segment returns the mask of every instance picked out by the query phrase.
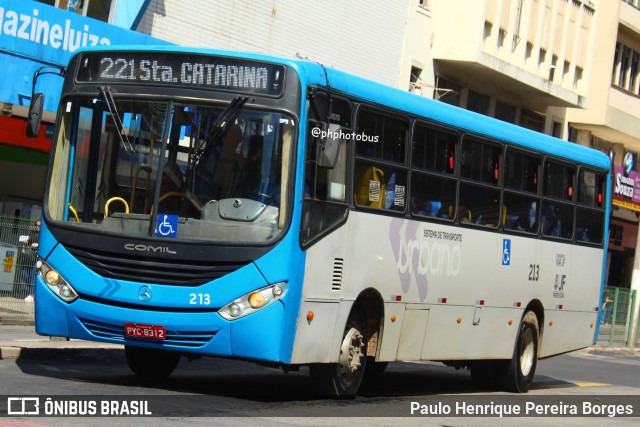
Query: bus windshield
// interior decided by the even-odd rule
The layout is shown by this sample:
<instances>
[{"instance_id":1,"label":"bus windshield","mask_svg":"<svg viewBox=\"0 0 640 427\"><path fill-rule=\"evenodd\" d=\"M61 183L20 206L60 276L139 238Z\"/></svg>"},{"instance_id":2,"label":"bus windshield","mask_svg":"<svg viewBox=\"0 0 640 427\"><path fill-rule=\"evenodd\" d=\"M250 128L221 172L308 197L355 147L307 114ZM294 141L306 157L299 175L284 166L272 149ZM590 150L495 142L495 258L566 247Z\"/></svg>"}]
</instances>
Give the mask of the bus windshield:
<instances>
[{"instance_id":1,"label":"bus windshield","mask_svg":"<svg viewBox=\"0 0 640 427\"><path fill-rule=\"evenodd\" d=\"M70 98L65 100L54 153L46 210L51 220L65 222L71 226L135 237L175 238L182 240L218 241L241 244L264 243L277 238L286 224L287 208L286 194L290 179L289 171L294 125L293 119L283 113L252 108L246 104L247 98L238 97L226 105L205 105L180 102L114 98L108 88L103 88L100 98Z\"/></svg>"}]
</instances>

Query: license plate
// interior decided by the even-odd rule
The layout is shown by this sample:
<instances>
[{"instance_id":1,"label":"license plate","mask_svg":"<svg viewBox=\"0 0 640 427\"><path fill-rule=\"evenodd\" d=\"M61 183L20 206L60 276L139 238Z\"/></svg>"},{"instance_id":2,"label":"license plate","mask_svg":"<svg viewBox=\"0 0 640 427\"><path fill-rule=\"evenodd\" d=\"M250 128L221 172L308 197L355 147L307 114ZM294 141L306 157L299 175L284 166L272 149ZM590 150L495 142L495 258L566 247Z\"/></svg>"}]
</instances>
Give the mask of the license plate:
<instances>
[{"instance_id":1,"label":"license plate","mask_svg":"<svg viewBox=\"0 0 640 427\"><path fill-rule=\"evenodd\" d=\"M160 325L138 324L129 322L125 322L124 327L125 331L125 335L130 337L163 340L166 338L166 331L165 327Z\"/></svg>"}]
</instances>

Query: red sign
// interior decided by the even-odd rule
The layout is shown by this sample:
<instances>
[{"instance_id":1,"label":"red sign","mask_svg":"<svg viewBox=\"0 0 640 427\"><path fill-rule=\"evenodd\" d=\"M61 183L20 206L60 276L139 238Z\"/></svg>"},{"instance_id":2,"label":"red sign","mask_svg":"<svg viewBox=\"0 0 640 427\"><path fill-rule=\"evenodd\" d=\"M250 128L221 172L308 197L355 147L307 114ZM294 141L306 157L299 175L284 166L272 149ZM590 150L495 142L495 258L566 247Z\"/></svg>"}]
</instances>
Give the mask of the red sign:
<instances>
[{"instance_id":1,"label":"red sign","mask_svg":"<svg viewBox=\"0 0 640 427\"><path fill-rule=\"evenodd\" d=\"M40 128L39 135L35 138L26 138L26 120L21 118L0 116L0 144L14 146L46 153L50 153L51 150L52 140L45 136L47 126L44 123Z\"/></svg>"}]
</instances>

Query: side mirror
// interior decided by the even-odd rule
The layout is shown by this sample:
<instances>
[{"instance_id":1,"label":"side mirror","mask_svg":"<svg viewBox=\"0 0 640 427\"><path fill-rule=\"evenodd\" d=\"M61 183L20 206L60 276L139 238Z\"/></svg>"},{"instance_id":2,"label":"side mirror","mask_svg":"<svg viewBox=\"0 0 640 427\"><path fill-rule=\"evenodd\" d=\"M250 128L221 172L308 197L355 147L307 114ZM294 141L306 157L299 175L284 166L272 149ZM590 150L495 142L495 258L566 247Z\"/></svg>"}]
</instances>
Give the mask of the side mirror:
<instances>
[{"instance_id":1,"label":"side mirror","mask_svg":"<svg viewBox=\"0 0 640 427\"><path fill-rule=\"evenodd\" d=\"M38 136L39 131L42 119L43 110L44 102L44 93L35 93L32 98L28 113L27 122L26 136L30 138L34 138Z\"/></svg>"}]
</instances>

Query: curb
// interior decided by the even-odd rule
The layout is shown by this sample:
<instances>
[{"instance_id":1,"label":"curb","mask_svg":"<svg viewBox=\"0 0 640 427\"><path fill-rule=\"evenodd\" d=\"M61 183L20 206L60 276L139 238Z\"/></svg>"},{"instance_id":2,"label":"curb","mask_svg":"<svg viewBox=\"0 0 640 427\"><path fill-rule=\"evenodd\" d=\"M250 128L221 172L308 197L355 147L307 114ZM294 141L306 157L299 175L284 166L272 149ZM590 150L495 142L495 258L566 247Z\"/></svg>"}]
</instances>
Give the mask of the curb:
<instances>
[{"instance_id":1,"label":"curb","mask_svg":"<svg viewBox=\"0 0 640 427\"><path fill-rule=\"evenodd\" d=\"M0 344L0 360L11 359L17 360L46 359L58 359L63 358L76 357L80 355L98 359L111 356L118 354L124 349L124 345L114 344L95 343L84 341L65 341L54 340L50 341L32 341L9 343L5 342Z\"/></svg>"}]
</instances>

